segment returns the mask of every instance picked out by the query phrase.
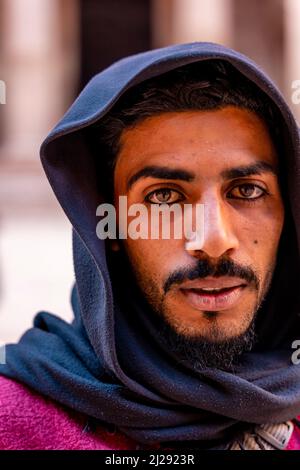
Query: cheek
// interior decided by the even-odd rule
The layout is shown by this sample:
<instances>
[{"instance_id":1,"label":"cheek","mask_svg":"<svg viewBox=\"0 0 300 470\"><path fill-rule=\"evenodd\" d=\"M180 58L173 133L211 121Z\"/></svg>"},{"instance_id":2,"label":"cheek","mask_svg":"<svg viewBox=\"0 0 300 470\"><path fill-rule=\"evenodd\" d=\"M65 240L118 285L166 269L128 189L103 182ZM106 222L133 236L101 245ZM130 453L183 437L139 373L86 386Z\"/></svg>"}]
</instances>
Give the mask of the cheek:
<instances>
[{"instance_id":1,"label":"cheek","mask_svg":"<svg viewBox=\"0 0 300 470\"><path fill-rule=\"evenodd\" d=\"M129 258L132 267L135 272L149 280L153 281L161 286L167 277L178 267L179 261L179 253L182 248L180 240L141 240L143 239L135 240L129 239L124 240L124 248Z\"/></svg>"},{"instance_id":2,"label":"cheek","mask_svg":"<svg viewBox=\"0 0 300 470\"><path fill-rule=\"evenodd\" d=\"M240 239L247 252L251 262L255 265L261 265L261 269L266 269L275 259L281 234L282 232L284 220L284 213L283 208L280 204L276 211L270 209L256 214L255 217L244 219L243 224L239 225L243 228L240 233Z\"/></svg>"}]
</instances>

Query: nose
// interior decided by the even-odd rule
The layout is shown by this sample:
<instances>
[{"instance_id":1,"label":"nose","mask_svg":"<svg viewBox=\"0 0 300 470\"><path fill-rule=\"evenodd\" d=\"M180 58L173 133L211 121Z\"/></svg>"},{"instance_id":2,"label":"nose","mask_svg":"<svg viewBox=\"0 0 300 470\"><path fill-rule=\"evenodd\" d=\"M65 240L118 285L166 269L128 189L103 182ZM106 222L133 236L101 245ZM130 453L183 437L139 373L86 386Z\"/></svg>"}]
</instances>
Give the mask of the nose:
<instances>
[{"instance_id":1,"label":"nose","mask_svg":"<svg viewBox=\"0 0 300 470\"><path fill-rule=\"evenodd\" d=\"M205 253L208 257L215 258L219 258L227 252L234 250L238 247L238 240L234 230L235 228L230 211L230 207L226 207L226 202L223 201L221 197L217 195L209 194L204 197L198 202L202 204L203 214L203 227L201 227L201 235L199 238L199 234L195 234L195 241L191 243L191 239L185 243L186 250L193 256L199 256L200 253Z\"/></svg>"}]
</instances>

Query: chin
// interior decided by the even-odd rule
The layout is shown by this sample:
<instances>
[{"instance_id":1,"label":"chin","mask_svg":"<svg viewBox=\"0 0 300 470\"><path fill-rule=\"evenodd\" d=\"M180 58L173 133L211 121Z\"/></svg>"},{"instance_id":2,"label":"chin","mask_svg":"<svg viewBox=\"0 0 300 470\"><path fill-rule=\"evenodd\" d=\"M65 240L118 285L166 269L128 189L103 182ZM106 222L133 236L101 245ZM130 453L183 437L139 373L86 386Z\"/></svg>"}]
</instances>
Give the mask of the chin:
<instances>
[{"instance_id":1,"label":"chin","mask_svg":"<svg viewBox=\"0 0 300 470\"><path fill-rule=\"evenodd\" d=\"M196 321L187 321L187 319L177 318L166 315L165 318L171 328L179 335L183 336L187 339L205 341L215 343L221 343L227 341L233 340L242 336L246 333L253 321L255 316L252 312L247 315L244 314L243 319L241 319L241 315L226 315L226 312L210 311L204 311L197 314L198 317Z\"/></svg>"},{"instance_id":2,"label":"chin","mask_svg":"<svg viewBox=\"0 0 300 470\"><path fill-rule=\"evenodd\" d=\"M212 313L210 310L210 319L205 318L204 313L201 321L198 320L198 324L180 319L164 314L160 325L159 336L161 340L166 346L166 350L176 354L178 358L186 363L190 364L193 369L198 370L208 367L213 367L228 371L232 371L233 365L238 364L243 353L251 350L256 341L255 326L255 315L244 316L243 320L233 322L227 321L220 321L218 312L211 318Z\"/></svg>"}]
</instances>

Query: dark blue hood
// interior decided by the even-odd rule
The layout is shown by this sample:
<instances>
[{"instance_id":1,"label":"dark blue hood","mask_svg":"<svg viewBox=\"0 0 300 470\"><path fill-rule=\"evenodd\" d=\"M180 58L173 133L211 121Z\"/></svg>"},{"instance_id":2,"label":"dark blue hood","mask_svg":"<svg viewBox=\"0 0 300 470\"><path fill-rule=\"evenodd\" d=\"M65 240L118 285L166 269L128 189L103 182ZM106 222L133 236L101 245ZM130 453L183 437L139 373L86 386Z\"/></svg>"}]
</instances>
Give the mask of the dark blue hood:
<instances>
[{"instance_id":1,"label":"dark blue hood","mask_svg":"<svg viewBox=\"0 0 300 470\"><path fill-rule=\"evenodd\" d=\"M102 199L99 190L94 158L91 152L85 130L101 119L127 90L148 79L185 65L202 61L220 59L229 63L261 89L272 101L281 114L287 189L287 204L290 210L294 232L294 242L289 244L285 262L277 281L286 294L297 288L299 271L300 203L300 170L299 135L296 121L281 94L269 78L248 58L230 49L212 43L194 43L173 46L136 55L119 61L92 79L63 118L45 140L41 148L41 158L44 169L56 196L73 226L73 245L76 282L72 297L75 319L71 325L45 312L37 314L32 330L27 331L17 345L7 345L7 364L0 367L0 373L24 382L41 393L104 423L113 423L123 432L141 442L157 442L178 440L225 441L231 430L241 423L259 423L280 422L300 414L300 368L291 363L291 338L300 339L299 311L300 307L299 294L295 293L282 312L278 289L273 289L261 327L266 340L264 351L256 350L246 354L242 365L233 373L207 369L197 373L189 367L178 367L176 360L162 349L153 326L134 299L130 301L130 308L137 312L137 321L135 325L127 321L126 316L113 294L112 279L108 268L105 245L96 235L96 209Z\"/></svg>"}]
</instances>

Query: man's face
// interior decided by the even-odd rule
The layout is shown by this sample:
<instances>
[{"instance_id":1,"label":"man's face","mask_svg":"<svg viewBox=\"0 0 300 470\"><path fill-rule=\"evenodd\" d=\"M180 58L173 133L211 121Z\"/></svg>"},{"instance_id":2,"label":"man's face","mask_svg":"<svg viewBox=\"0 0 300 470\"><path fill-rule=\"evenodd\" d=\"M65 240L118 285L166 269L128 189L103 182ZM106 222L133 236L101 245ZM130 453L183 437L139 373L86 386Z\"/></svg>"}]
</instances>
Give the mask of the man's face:
<instances>
[{"instance_id":1,"label":"man's face","mask_svg":"<svg viewBox=\"0 0 300 470\"><path fill-rule=\"evenodd\" d=\"M229 106L219 110L166 113L145 119L133 128L123 131L114 177L115 201L120 196L127 196L128 204L143 203L148 206L161 203L204 204L204 237L202 245L192 250L188 249L185 239L126 239L122 243L139 286L153 309L160 314L174 331L187 338L199 338L212 343L220 343L243 335L252 322L256 312L269 287L276 260L277 251L284 220L284 210L277 175L277 155L266 125L256 114L244 109Z\"/></svg>"}]
</instances>

